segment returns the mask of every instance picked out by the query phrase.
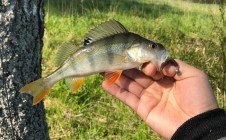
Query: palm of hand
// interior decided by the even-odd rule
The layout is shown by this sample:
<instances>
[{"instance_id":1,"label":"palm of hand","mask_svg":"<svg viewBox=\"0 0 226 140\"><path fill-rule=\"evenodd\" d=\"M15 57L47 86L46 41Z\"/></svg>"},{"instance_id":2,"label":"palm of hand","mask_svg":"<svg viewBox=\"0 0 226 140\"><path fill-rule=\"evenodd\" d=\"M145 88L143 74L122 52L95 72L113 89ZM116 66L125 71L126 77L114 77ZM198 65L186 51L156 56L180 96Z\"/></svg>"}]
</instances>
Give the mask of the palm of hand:
<instances>
[{"instance_id":1,"label":"palm of hand","mask_svg":"<svg viewBox=\"0 0 226 140\"><path fill-rule=\"evenodd\" d=\"M169 77L153 82L149 87L144 90L143 94L140 98L140 101L137 109L137 113L145 120L147 124L151 126L156 132L161 134L165 134L164 137L168 137L177 130L177 128L190 118L200 113L201 109L198 108L202 102L201 99L206 97L198 97L195 89L195 83L196 77L175 82L174 78L167 78ZM201 102L192 102L195 100L199 100ZM162 132L160 131L165 130ZM160 127L165 127L163 128Z\"/></svg>"},{"instance_id":2,"label":"palm of hand","mask_svg":"<svg viewBox=\"0 0 226 140\"><path fill-rule=\"evenodd\" d=\"M135 69L126 71L119 79L115 85L109 86L103 83L103 88L136 111L139 116L154 130L162 136L166 138L170 138L175 131L186 121L190 118L196 115L206 111L217 107L216 101L212 93L211 88L205 75L200 71L186 64L179 61L181 68L181 75L175 75L175 70L171 67L166 67L163 72L167 77L161 78L160 74L155 72L157 71L152 64L150 64L142 70L146 75L139 71Z\"/></svg>"}]
</instances>

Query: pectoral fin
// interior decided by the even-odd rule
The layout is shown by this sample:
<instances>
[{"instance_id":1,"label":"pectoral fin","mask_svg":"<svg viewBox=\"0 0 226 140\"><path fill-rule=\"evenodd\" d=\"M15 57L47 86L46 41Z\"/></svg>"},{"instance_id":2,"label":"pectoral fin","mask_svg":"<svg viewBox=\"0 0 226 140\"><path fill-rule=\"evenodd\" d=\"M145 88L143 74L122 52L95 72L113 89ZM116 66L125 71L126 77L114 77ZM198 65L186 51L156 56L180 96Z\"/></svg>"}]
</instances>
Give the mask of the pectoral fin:
<instances>
[{"instance_id":1,"label":"pectoral fin","mask_svg":"<svg viewBox=\"0 0 226 140\"><path fill-rule=\"evenodd\" d=\"M106 72L105 76L107 80L106 80L109 85L111 85L116 82L121 75L122 74L122 70L118 70L120 71L112 72Z\"/></svg>"}]
</instances>

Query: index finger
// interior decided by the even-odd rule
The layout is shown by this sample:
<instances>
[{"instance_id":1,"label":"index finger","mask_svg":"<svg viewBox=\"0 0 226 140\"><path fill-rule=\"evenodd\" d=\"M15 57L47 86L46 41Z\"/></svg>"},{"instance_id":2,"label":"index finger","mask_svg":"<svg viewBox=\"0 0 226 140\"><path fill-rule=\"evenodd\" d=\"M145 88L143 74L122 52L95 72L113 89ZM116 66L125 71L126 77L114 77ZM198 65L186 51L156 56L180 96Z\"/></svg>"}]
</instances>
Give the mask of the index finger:
<instances>
[{"instance_id":1,"label":"index finger","mask_svg":"<svg viewBox=\"0 0 226 140\"><path fill-rule=\"evenodd\" d=\"M176 80L178 80L176 81L182 80L186 78L192 77L201 76L205 75L202 71L180 60L176 59L175 60L178 64L179 65L179 69L180 73L178 75L176 71L177 69L178 68L174 66L169 64L164 67L162 71L163 75L168 77L172 77ZM151 78L156 77L160 77L159 72L155 73L156 74L150 73L150 69L153 69L154 65L152 63L148 63L143 69L143 72L148 76L153 77Z\"/></svg>"},{"instance_id":2,"label":"index finger","mask_svg":"<svg viewBox=\"0 0 226 140\"><path fill-rule=\"evenodd\" d=\"M195 77L199 76L198 77L206 75L202 71L180 60L176 60L178 59L174 60L178 63L180 70L179 68L180 73L178 75L176 71L178 69L175 66L171 65L167 65L167 66L163 68L163 75L170 77L172 77L176 80L178 81L181 80L191 77Z\"/></svg>"}]
</instances>

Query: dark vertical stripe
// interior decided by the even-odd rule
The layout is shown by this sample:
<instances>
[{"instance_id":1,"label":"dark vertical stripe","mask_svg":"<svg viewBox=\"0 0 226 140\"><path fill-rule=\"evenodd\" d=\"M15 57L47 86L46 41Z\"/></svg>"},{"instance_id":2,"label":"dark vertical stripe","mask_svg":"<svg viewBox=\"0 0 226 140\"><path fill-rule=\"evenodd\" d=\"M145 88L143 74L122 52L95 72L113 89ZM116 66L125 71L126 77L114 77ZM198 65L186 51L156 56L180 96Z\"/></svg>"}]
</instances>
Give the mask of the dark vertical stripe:
<instances>
[{"instance_id":1,"label":"dark vertical stripe","mask_svg":"<svg viewBox=\"0 0 226 140\"><path fill-rule=\"evenodd\" d=\"M96 64L95 62L95 58L93 54L94 53L87 53L87 57L90 68L95 68ZM94 52L96 51L92 51L90 52ZM96 46L91 46L94 47ZM98 47L97 45L96 47Z\"/></svg>"},{"instance_id":2,"label":"dark vertical stripe","mask_svg":"<svg viewBox=\"0 0 226 140\"><path fill-rule=\"evenodd\" d=\"M124 41L125 41L124 47L127 46L129 47L129 43L132 43L132 41L130 41L132 39L132 37L130 33L128 33L126 34L126 37L124 37ZM130 41L130 42L129 41Z\"/></svg>"},{"instance_id":3,"label":"dark vertical stripe","mask_svg":"<svg viewBox=\"0 0 226 140\"><path fill-rule=\"evenodd\" d=\"M76 71L77 70L76 65L77 64L73 64L72 67L73 71Z\"/></svg>"},{"instance_id":4,"label":"dark vertical stripe","mask_svg":"<svg viewBox=\"0 0 226 140\"><path fill-rule=\"evenodd\" d=\"M114 47L112 47L112 46L116 40L115 41L116 35L114 35L106 39L105 45L107 50L107 54L108 58L107 58L110 65L112 65L114 61Z\"/></svg>"}]
</instances>

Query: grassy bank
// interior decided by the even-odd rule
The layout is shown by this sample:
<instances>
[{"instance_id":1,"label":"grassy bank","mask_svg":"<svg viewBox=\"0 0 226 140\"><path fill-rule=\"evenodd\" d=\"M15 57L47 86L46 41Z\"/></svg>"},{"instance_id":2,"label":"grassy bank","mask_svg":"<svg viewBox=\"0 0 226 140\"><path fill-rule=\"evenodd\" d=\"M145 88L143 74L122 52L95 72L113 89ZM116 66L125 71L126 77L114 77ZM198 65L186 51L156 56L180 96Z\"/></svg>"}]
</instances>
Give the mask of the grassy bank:
<instances>
[{"instance_id":1,"label":"grassy bank","mask_svg":"<svg viewBox=\"0 0 226 140\"><path fill-rule=\"evenodd\" d=\"M43 54L43 76L55 70L54 59L58 47L63 43L69 43L77 45L79 48L83 43L83 37L88 31L102 22L113 18L120 21L129 31L134 32L152 40L155 40L163 44L171 52L171 56L175 58L180 59L205 71L209 76L211 83L219 101L219 105L223 108L223 91L224 85L222 84L223 78L224 61L222 50L226 46L225 39L226 29L222 19L226 17L221 15L218 5L210 4L202 4L192 3L188 1L166 0L94 0L45 0L45 8L46 12L45 21L45 30ZM102 77L98 75L87 77L85 84L75 95L71 93L62 81L57 84L45 100L46 111L50 135L52 139L143 139L160 139L139 117L127 107L109 95L104 92L101 88Z\"/></svg>"}]
</instances>

